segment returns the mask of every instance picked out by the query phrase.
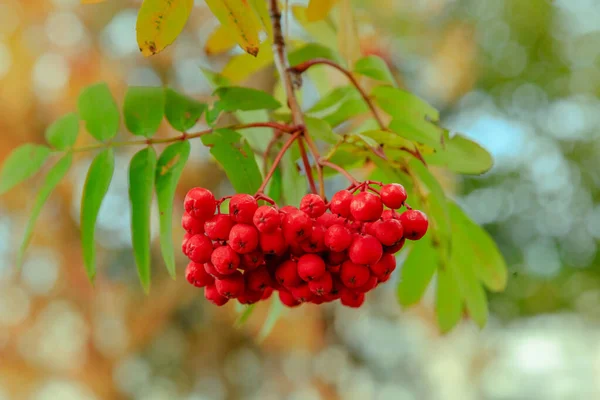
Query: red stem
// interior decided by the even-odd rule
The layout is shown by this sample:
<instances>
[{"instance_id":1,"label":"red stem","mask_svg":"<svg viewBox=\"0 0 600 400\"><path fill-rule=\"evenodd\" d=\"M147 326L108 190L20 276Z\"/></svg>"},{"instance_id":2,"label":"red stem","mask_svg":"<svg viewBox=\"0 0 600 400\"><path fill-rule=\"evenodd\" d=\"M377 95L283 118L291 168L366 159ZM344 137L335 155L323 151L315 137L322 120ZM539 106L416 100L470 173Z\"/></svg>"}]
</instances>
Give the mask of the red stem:
<instances>
[{"instance_id":1,"label":"red stem","mask_svg":"<svg viewBox=\"0 0 600 400\"><path fill-rule=\"evenodd\" d=\"M304 140L305 139L301 138L298 140L298 144L306 173L312 193L317 193L317 190L312 172L312 170L306 151L304 144Z\"/></svg>"},{"instance_id":2,"label":"red stem","mask_svg":"<svg viewBox=\"0 0 600 400\"><path fill-rule=\"evenodd\" d=\"M272 177L281 160L286 152L291 146L296 139L302 135L303 131L297 131L286 141L274 160L270 170L265 177L263 181L256 194L259 195L263 193L265 188L269 181Z\"/></svg>"},{"instance_id":3,"label":"red stem","mask_svg":"<svg viewBox=\"0 0 600 400\"><path fill-rule=\"evenodd\" d=\"M350 181L353 186L359 186L360 184L356 179L345 170L341 167L328 161L324 160L319 160L319 164L323 166L328 167L337 171L343 175Z\"/></svg>"}]
</instances>

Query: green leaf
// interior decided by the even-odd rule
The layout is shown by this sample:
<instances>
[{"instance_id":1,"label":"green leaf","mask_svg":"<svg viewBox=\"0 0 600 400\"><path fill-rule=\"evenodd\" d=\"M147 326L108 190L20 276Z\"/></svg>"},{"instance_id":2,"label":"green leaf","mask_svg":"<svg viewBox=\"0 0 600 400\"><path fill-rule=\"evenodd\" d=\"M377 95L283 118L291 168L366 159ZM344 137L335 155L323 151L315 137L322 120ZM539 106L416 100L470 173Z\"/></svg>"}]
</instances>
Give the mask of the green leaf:
<instances>
[{"instance_id":1,"label":"green leaf","mask_svg":"<svg viewBox=\"0 0 600 400\"><path fill-rule=\"evenodd\" d=\"M269 311L266 319L260 331L258 336L260 342L267 338L272 331L276 323L283 312L284 311L284 307L276 293L271 296L271 302Z\"/></svg>"},{"instance_id":2,"label":"green leaf","mask_svg":"<svg viewBox=\"0 0 600 400\"><path fill-rule=\"evenodd\" d=\"M445 150L424 157L429 164L443 166L456 173L479 175L485 173L493 167L493 158L485 149L475 142L459 134L454 135L450 140L447 132L444 136L444 142Z\"/></svg>"},{"instance_id":3,"label":"green leaf","mask_svg":"<svg viewBox=\"0 0 600 400\"><path fill-rule=\"evenodd\" d=\"M282 195L282 186L283 186L281 169L277 168L274 173L268 185L267 195L276 202L280 202Z\"/></svg>"},{"instance_id":4,"label":"green leaf","mask_svg":"<svg viewBox=\"0 0 600 400\"><path fill-rule=\"evenodd\" d=\"M348 120L361 114L365 113L369 111L368 107L362 99L354 99L350 98L341 103L337 110L330 114L325 116L323 119L333 127L335 127Z\"/></svg>"},{"instance_id":5,"label":"green leaf","mask_svg":"<svg viewBox=\"0 0 600 400\"><path fill-rule=\"evenodd\" d=\"M155 134L161 124L165 110L165 93L163 89L159 87L129 87L126 92L123 110L126 126L129 131L135 135L142 136L149 138Z\"/></svg>"},{"instance_id":6,"label":"green leaf","mask_svg":"<svg viewBox=\"0 0 600 400\"><path fill-rule=\"evenodd\" d=\"M274 131L270 128L259 127L261 128L255 128L245 129L239 132L248 142L251 147L261 153L265 151ZM256 122L262 122L270 120L267 110L253 110L251 111L241 111L235 112L235 116L240 123L245 124L250 124Z\"/></svg>"},{"instance_id":7,"label":"green leaf","mask_svg":"<svg viewBox=\"0 0 600 400\"><path fill-rule=\"evenodd\" d=\"M67 173L72 163L73 155L69 152L64 156L50 169L40 190L37 195L27 223L23 237L22 243L19 249L17 257L17 265L19 269L22 264L24 254L30 242L36 222L44 205L56 187Z\"/></svg>"},{"instance_id":8,"label":"green leaf","mask_svg":"<svg viewBox=\"0 0 600 400\"><path fill-rule=\"evenodd\" d=\"M129 194L131 210L131 223L132 243L140 281L145 291L148 292L150 286L151 246L151 207L153 194L155 173L157 161L156 152L151 146L140 151L133 156L129 168Z\"/></svg>"},{"instance_id":9,"label":"green leaf","mask_svg":"<svg viewBox=\"0 0 600 400\"><path fill-rule=\"evenodd\" d=\"M226 112L229 112L241 110L254 110L265 109L272 110L280 108L281 104L272 96L266 92L255 89L242 87L219 87L213 94L221 99L218 102L220 109Z\"/></svg>"},{"instance_id":10,"label":"green leaf","mask_svg":"<svg viewBox=\"0 0 600 400\"><path fill-rule=\"evenodd\" d=\"M392 74L389 69L387 64L382 58L373 55L369 55L358 60L355 64L354 68L354 72L371 78L389 83L395 86L396 85L395 80Z\"/></svg>"},{"instance_id":11,"label":"green leaf","mask_svg":"<svg viewBox=\"0 0 600 400\"><path fill-rule=\"evenodd\" d=\"M218 103L217 103L211 108L207 109L205 116L206 118L206 122L210 127L214 127L220 116L222 112L222 111L218 105Z\"/></svg>"},{"instance_id":12,"label":"green leaf","mask_svg":"<svg viewBox=\"0 0 600 400\"><path fill-rule=\"evenodd\" d=\"M439 258L438 253L432 245L430 238L427 236L414 244L408 256L404 262L401 269L401 278L397 288L397 292L399 303L404 306L412 305L416 303L421 299L435 272L439 264Z\"/></svg>"},{"instance_id":13,"label":"green leaf","mask_svg":"<svg viewBox=\"0 0 600 400\"><path fill-rule=\"evenodd\" d=\"M310 113L317 114L324 111L329 113L334 110L338 108L340 103L344 100L351 99L361 99L359 94L354 87L350 86L340 86L342 87L337 87L321 98L307 111Z\"/></svg>"},{"instance_id":14,"label":"green leaf","mask_svg":"<svg viewBox=\"0 0 600 400\"><path fill-rule=\"evenodd\" d=\"M296 5L291 7L293 14L295 18L312 38L314 42L321 43L326 46L335 50L339 48L338 44L336 30L335 26L329 22L324 20L312 22L308 20L306 13L308 8Z\"/></svg>"},{"instance_id":15,"label":"green leaf","mask_svg":"<svg viewBox=\"0 0 600 400\"><path fill-rule=\"evenodd\" d=\"M393 87L387 86L379 86L372 90L372 95L375 99L376 103L387 113L394 118L403 119L409 114L419 118L426 117L433 121L439 121L439 113L435 108L419 97L407 91Z\"/></svg>"},{"instance_id":16,"label":"green leaf","mask_svg":"<svg viewBox=\"0 0 600 400\"><path fill-rule=\"evenodd\" d=\"M456 229L460 229L468 240L465 244L465 251L472 252L475 260L473 266L478 279L489 289L493 291L499 292L505 289L507 284L507 267L505 261L496 244L485 230L470 219L456 203L449 202L449 206L452 211L453 221L453 225Z\"/></svg>"},{"instance_id":17,"label":"green leaf","mask_svg":"<svg viewBox=\"0 0 600 400\"><path fill-rule=\"evenodd\" d=\"M256 304L252 304L244 307L242 312L238 317L235 322L235 326L238 328L242 327L245 324L252 314L254 310Z\"/></svg>"},{"instance_id":18,"label":"green leaf","mask_svg":"<svg viewBox=\"0 0 600 400\"><path fill-rule=\"evenodd\" d=\"M46 140L50 145L59 150L67 150L75 144L79 131L79 116L75 113L69 113L51 124L46 131Z\"/></svg>"},{"instance_id":19,"label":"green leaf","mask_svg":"<svg viewBox=\"0 0 600 400\"><path fill-rule=\"evenodd\" d=\"M170 275L175 278L176 274L175 267L175 255L173 243L172 232L173 202L176 188L190 153L190 145L189 141L182 141L170 145L163 151L158 160L156 168L155 180L157 199L160 217L160 241L163 258Z\"/></svg>"},{"instance_id":20,"label":"green leaf","mask_svg":"<svg viewBox=\"0 0 600 400\"><path fill-rule=\"evenodd\" d=\"M251 6L257 15L261 22L267 33L268 37L272 37L272 24L268 7L266 1L260 0L248 0Z\"/></svg>"},{"instance_id":21,"label":"green leaf","mask_svg":"<svg viewBox=\"0 0 600 400\"><path fill-rule=\"evenodd\" d=\"M138 47L144 56L150 56L160 52L174 41L182 31L186 24L194 5L194 0L144 0L138 14L136 26L137 38Z\"/></svg>"},{"instance_id":22,"label":"green leaf","mask_svg":"<svg viewBox=\"0 0 600 400\"><path fill-rule=\"evenodd\" d=\"M305 119L305 124L308 131L312 136L325 142L332 144L336 144L340 139L340 137L334 133L330 125L326 121L319 119L307 116Z\"/></svg>"},{"instance_id":23,"label":"green leaf","mask_svg":"<svg viewBox=\"0 0 600 400\"><path fill-rule=\"evenodd\" d=\"M43 166L51 151L47 146L31 144L25 144L18 147L11 152L4 162L0 171L0 195L7 192L20 183L30 178L38 172Z\"/></svg>"},{"instance_id":24,"label":"green leaf","mask_svg":"<svg viewBox=\"0 0 600 400\"><path fill-rule=\"evenodd\" d=\"M307 189L307 183L306 178L302 175L300 173L297 162L300 157L297 143L294 143L288 152L284 156L281 162L282 178L282 191L286 204L289 204L299 206L302 198L306 193Z\"/></svg>"},{"instance_id":25,"label":"green leaf","mask_svg":"<svg viewBox=\"0 0 600 400\"><path fill-rule=\"evenodd\" d=\"M113 176L115 163L113 149L110 148L103 151L96 156L92 162L88 171L82 195L81 205L80 220L81 237L83 256L87 275L91 282L94 282L96 272L95 255L95 226L102 202L108 190Z\"/></svg>"},{"instance_id":26,"label":"green leaf","mask_svg":"<svg viewBox=\"0 0 600 400\"><path fill-rule=\"evenodd\" d=\"M185 132L194 126L200 118L202 114L206 109L207 105L197 101L187 96L180 94L168 87L165 92L165 115L167 120L174 129L181 132Z\"/></svg>"},{"instance_id":27,"label":"green leaf","mask_svg":"<svg viewBox=\"0 0 600 400\"><path fill-rule=\"evenodd\" d=\"M251 148L246 140L241 139L241 135L234 131L227 129L219 129L213 133L202 137L203 144L211 146L211 153L222 167L235 190L239 193L255 193L262 183L262 179L259 168Z\"/></svg>"},{"instance_id":28,"label":"green leaf","mask_svg":"<svg viewBox=\"0 0 600 400\"><path fill-rule=\"evenodd\" d=\"M303 62L313 59L318 58L327 59L336 62L340 62L340 57L331 48L321 45L317 43L309 43L297 49L290 52L288 56L288 61L291 66L295 66Z\"/></svg>"},{"instance_id":29,"label":"green leaf","mask_svg":"<svg viewBox=\"0 0 600 400\"><path fill-rule=\"evenodd\" d=\"M229 86L230 84L229 80L225 77L219 73L210 70L206 68L200 68L200 69L210 86L214 89L224 86Z\"/></svg>"},{"instance_id":30,"label":"green leaf","mask_svg":"<svg viewBox=\"0 0 600 400\"><path fill-rule=\"evenodd\" d=\"M433 124L423 119L420 119L405 115L403 119L393 119L389 126L389 129L405 139L426 145L431 147L441 153L443 140L444 130Z\"/></svg>"},{"instance_id":31,"label":"green leaf","mask_svg":"<svg viewBox=\"0 0 600 400\"><path fill-rule=\"evenodd\" d=\"M106 83L94 84L83 89L79 96L78 103L78 111L81 118L85 121L87 131L95 138L100 141L105 141L113 138L116 134L119 128L120 116L118 108Z\"/></svg>"},{"instance_id":32,"label":"green leaf","mask_svg":"<svg viewBox=\"0 0 600 400\"><path fill-rule=\"evenodd\" d=\"M458 289L458 285L453 270L447 268L443 269L439 269L437 274L436 301L436 310L438 325L443 333L449 332L461 320L463 303L460 293Z\"/></svg>"}]
</instances>

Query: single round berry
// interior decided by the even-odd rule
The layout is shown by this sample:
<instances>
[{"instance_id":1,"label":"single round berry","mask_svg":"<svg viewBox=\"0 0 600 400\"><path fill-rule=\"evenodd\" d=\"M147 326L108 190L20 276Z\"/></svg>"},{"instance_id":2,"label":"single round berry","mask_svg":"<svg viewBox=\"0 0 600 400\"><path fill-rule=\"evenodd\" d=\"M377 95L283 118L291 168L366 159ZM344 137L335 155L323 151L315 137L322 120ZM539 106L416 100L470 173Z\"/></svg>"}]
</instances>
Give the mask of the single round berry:
<instances>
[{"instance_id":1,"label":"single round berry","mask_svg":"<svg viewBox=\"0 0 600 400\"><path fill-rule=\"evenodd\" d=\"M247 305L255 304L261 300L263 295L263 292L255 292L248 290L244 291L241 295L239 295L237 299L240 304Z\"/></svg>"},{"instance_id":2,"label":"single round berry","mask_svg":"<svg viewBox=\"0 0 600 400\"><path fill-rule=\"evenodd\" d=\"M353 308L359 308L364 303L365 297L365 293L359 293L350 291L346 291L341 295L340 300L342 305Z\"/></svg>"},{"instance_id":3,"label":"single round berry","mask_svg":"<svg viewBox=\"0 0 600 400\"><path fill-rule=\"evenodd\" d=\"M318 305L323 304L326 300L324 296L313 296L310 302L313 304Z\"/></svg>"},{"instance_id":4,"label":"single round berry","mask_svg":"<svg viewBox=\"0 0 600 400\"><path fill-rule=\"evenodd\" d=\"M279 293L278 293L280 301L286 306L290 308L299 306L301 304L290 292L283 290L279 290Z\"/></svg>"},{"instance_id":5,"label":"single round berry","mask_svg":"<svg viewBox=\"0 0 600 400\"><path fill-rule=\"evenodd\" d=\"M339 274L341 268L341 264L326 264L326 271L332 274Z\"/></svg>"},{"instance_id":6,"label":"single round berry","mask_svg":"<svg viewBox=\"0 0 600 400\"><path fill-rule=\"evenodd\" d=\"M381 219L385 221L386 220L392 219L400 221L400 215L397 211L388 209L387 209L382 212Z\"/></svg>"},{"instance_id":7,"label":"single round berry","mask_svg":"<svg viewBox=\"0 0 600 400\"><path fill-rule=\"evenodd\" d=\"M355 196L354 196L350 204L350 211L353 218L357 221L374 221L380 218L383 211L383 204L380 198L375 194L368 192L362 192Z\"/></svg>"},{"instance_id":8,"label":"single round berry","mask_svg":"<svg viewBox=\"0 0 600 400\"><path fill-rule=\"evenodd\" d=\"M263 233L259 234L259 242L260 248L264 254L273 254L278 256L283 255L286 251L288 247L283 235L282 229L278 229L271 233Z\"/></svg>"},{"instance_id":9,"label":"single round berry","mask_svg":"<svg viewBox=\"0 0 600 400\"><path fill-rule=\"evenodd\" d=\"M296 210L285 215L283 219L282 225L284 236L287 242L291 244L293 242L299 242L308 238L312 232L312 221L307 214L299 210Z\"/></svg>"},{"instance_id":10,"label":"single round berry","mask_svg":"<svg viewBox=\"0 0 600 400\"><path fill-rule=\"evenodd\" d=\"M220 295L229 299L236 298L244 292L245 288L245 283L243 275L239 271L235 271L233 274L229 275L222 279L215 279L215 285L217 290Z\"/></svg>"},{"instance_id":11,"label":"single round berry","mask_svg":"<svg viewBox=\"0 0 600 400\"><path fill-rule=\"evenodd\" d=\"M265 263L264 255L260 250L255 250L255 251L241 255L241 262L239 268L248 271L254 270Z\"/></svg>"},{"instance_id":12,"label":"single round berry","mask_svg":"<svg viewBox=\"0 0 600 400\"><path fill-rule=\"evenodd\" d=\"M202 220L195 218L185 211L182 217L182 226L188 233L195 234L200 234L204 233L204 225Z\"/></svg>"},{"instance_id":13,"label":"single round berry","mask_svg":"<svg viewBox=\"0 0 600 400\"><path fill-rule=\"evenodd\" d=\"M320 278L310 281L308 284L310 291L317 296L322 296L330 293L332 289L333 285L333 281L331 273L324 273Z\"/></svg>"},{"instance_id":14,"label":"single round berry","mask_svg":"<svg viewBox=\"0 0 600 400\"><path fill-rule=\"evenodd\" d=\"M251 252L255 250L258 246L259 239L258 232L255 227L245 224L237 224L231 229L228 242L230 247L236 252L240 254L246 254Z\"/></svg>"},{"instance_id":15,"label":"single round berry","mask_svg":"<svg viewBox=\"0 0 600 400\"><path fill-rule=\"evenodd\" d=\"M371 236L375 236L375 229L376 225L381 221L379 220L378 220L374 222L364 222L361 228L361 233L371 235Z\"/></svg>"},{"instance_id":16,"label":"single round berry","mask_svg":"<svg viewBox=\"0 0 600 400\"><path fill-rule=\"evenodd\" d=\"M330 213L325 213L316 219L316 222L326 228L328 228L336 224L344 225L345 221L345 219L344 218L334 214Z\"/></svg>"},{"instance_id":17,"label":"single round berry","mask_svg":"<svg viewBox=\"0 0 600 400\"><path fill-rule=\"evenodd\" d=\"M227 245L216 248L213 250L210 261L215 268L220 274L224 275L228 275L234 273L237 269L240 264L240 258L238 254Z\"/></svg>"},{"instance_id":18,"label":"single round berry","mask_svg":"<svg viewBox=\"0 0 600 400\"><path fill-rule=\"evenodd\" d=\"M346 190L341 190L334 194L330 202L330 206L329 207L332 213L347 218L350 216L350 206L351 202L354 197L350 191Z\"/></svg>"},{"instance_id":19,"label":"single round berry","mask_svg":"<svg viewBox=\"0 0 600 400\"><path fill-rule=\"evenodd\" d=\"M273 288L269 287L268 287L263 291L261 299L264 300L266 300L270 298L274 290Z\"/></svg>"},{"instance_id":20,"label":"single round berry","mask_svg":"<svg viewBox=\"0 0 600 400\"><path fill-rule=\"evenodd\" d=\"M191 284L197 287L204 287L214 282L214 278L205 271L203 264L198 264L193 262L189 262L187 266L185 272L186 280Z\"/></svg>"},{"instance_id":21,"label":"single round berry","mask_svg":"<svg viewBox=\"0 0 600 400\"><path fill-rule=\"evenodd\" d=\"M191 237L187 242L186 248L189 259L197 263L205 263L210 261L211 254L213 250L213 244L210 239L206 236L202 234L198 234Z\"/></svg>"},{"instance_id":22,"label":"single round berry","mask_svg":"<svg viewBox=\"0 0 600 400\"><path fill-rule=\"evenodd\" d=\"M190 238L194 236L194 235L190 233L186 233L183 238L182 243L182 253L187 256L188 256L188 242Z\"/></svg>"},{"instance_id":23,"label":"single round berry","mask_svg":"<svg viewBox=\"0 0 600 400\"><path fill-rule=\"evenodd\" d=\"M327 207L323 199L319 195L310 193L304 196L300 203L300 210L304 212L311 218L317 218L326 213Z\"/></svg>"},{"instance_id":24,"label":"single round berry","mask_svg":"<svg viewBox=\"0 0 600 400\"><path fill-rule=\"evenodd\" d=\"M286 214L292 213L298 211L298 208L295 207L291 205L287 205L279 209L279 211L280 213L285 215Z\"/></svg>"},{"instance_id":25,"label":"single round berry","mask_svg":"<svg viewBox=\"0 0 600 400\"><path fill-rule=\"evenodd\" d=\"M383 249L381 244L375 237L368 235L364 235L355 237L348 251L349 257L352 262L363 265L371 265L377 263L383 254Z\"/></svg>"},{"instance_id":26,"label":"single round berry","mask_svg":"<svg viewBox=\"0 0 600 400\"><path fill-rule=\"evenodd\" d=\"M403 247L405 243L405 238L403 237L400 241L395 244L391 246L384 246L384 253L387 253L394 254L401 250Z\"/></svg>"},{"instance_id":27,"label":"single round berry","mask_svg":"<svg viewBox=\"0 0 600 400\"><path fill-rule=\"evenodd\" d=\"M370 291L375 288L378 284L378 278L375 276L371 275L365 284L353 290L357 291L355 292L365 293Z\"/></svg>"},{"instance_id":28,"label":"single round berry","mask_svg":"<svg viewBox=\"0 0 600 400\"><path fill-rule=\"evenodd\" d=\"M203 221L205 221L213 215L216 209L216 201L212 192L204 188L192 188L187 194L184 200L184 205L185 211L193 217Z\"/></svg>"},{"instance_id":29,"label":"single round berry","mask_svg":"<svg viewBox=\"0 0 600 400\"><path fill-rule=\"evenodd\" d=\"M350 246L352 242L352 234L348 228L342 225L336 224L328 228L325 235L324 240L325 245L331 250L335 252L342 252Z\"/></svg>"},{"instance_id":30,"label":"single round berry","mask_svg":"<svg viewBox=\"0 0 600 400\"><path fill-rule=\"evenodd\" d=\"M422 212L418 210L408 210L400 215L400 221L404 229L404 238L411 240L417 240L423 237L427 231L428 227L428 219L426 215Z\"/></svg>"},{"instance_id":31,"label":"single round berry","mask_svg":"<svg viewBox=\"0 0 600 400\"><path fill-rule=\"evenodd\" d=\"M244 274L246 281L246 285L247 289L257 292L261 292L272 285L272 280L270 275L266 267L262 266L252 271L250 271Z\"/></svg>"},{"instance_id":32,"label":"single round berry","mask_svg":"<svg viewBox=\"0 0 600 400\"><path fill-rule=\"evenodd\" d=\"M326 272L326 268L325 263L322 258L317 255L313 254L305 254L299 258L297 266L298 274L302 280L307 282L322 277Z\"/></svg>"},{"instance_id":33,"label":"single round berry","mask_svg":"<svg viewBox=\"0 0 600 400\"><path fill-rule=\"evenodd\" d=\"M390 276L393 271L395 270L396 266L396 259L393 255L388 253L384 253L381 258L377 263L370 266L371 273L375 276L380 280L384 279Z\"/></svg>"},{"instance_id":34,"label":"single round berry","mask_svg":"<svg viewBox=\"0 0 600 400\"><path fill-rule=\"evenodd\" d=\"M377 221L374 225L373 229L375 237L380 241L382 245L387 246L392 246L400 242L403 238L403 233L404 233L402 224L399 221L392 219L384 221Z\"/></svg>"},{"instance_id":35,"label":"single round berry","mask_svg":"<svg viewBox=\"0 0 600 400\"><path fill-rule=\"evenodd\" d=\"M343 292L345 292L349 290L339 279L340 278L335 277L332 281L332 287L331 291L327 294L324 295L326 301L332 301L336 300L340 298Z\"/></svg>"},{"instance_id":36,"label":"single round berry","mask_svg":"<svg viewBox=\"0 0 600 400\"><path fill-rule=\"evenodd\" d=\"M310 302L314 296L309 287L308 284L302 284L298 286L291 288L290 291L292 295L297 301L301 303Z\"/></svg>"},{"instance_id":37,"label":"single round berry","mask_svg":"<svg viewBox=\"0 0 600 400\"><path fill-rule=\"evenodd\" d=\"M229 213L234 221L238 223L253 224L253 217L258 208L258 205L256 200L252 195L240 193L235 195L230 199L229 206Z\"/></svg>"},{"instance_id":38,"label":"single round berry","mask_svg":"<svg viewBox=\"0 0 600 400\"><path fill-rule=\"evenodd\" d=\"M263 205L263 206L258 207L253 217L253 222L259 232L264 233L270 233L274 231L280 227L281 223L281 218L280 214L274 207L270 206Z\"/></svg>"},{"instance_id":39,"label":"single round berry","mask_svg":"<svg viewBox=\"0 0 600 400\"><path fill-rule=\"evenodd\" d=\"M206 234L211 240L220 241L224 241L228 240L229 234L231 230L234 225L234 223L230 216L226 214L217 214L205 222L204 226L204 230Z\"/></svg>"},{"instance_id":40,"label":"single round berry","mask_svg":"<svg viewBox=\"0 0 600 400\"><path fill-rule=\"evenodd\" d=\"M333 265L339 265L341 264L349 258L345 252L329 252L327 259L327 263Z\"/></svg>"},{"instance_id":41,"label":"single round berry","mask_svg":"<svg viewBox=\"0 0 600 400\"><path fill-rule=\"evenodd\" d=\"M229 299L220 295L217 289L216 288L216 284L212 284L205 287L204 292L205 298L212 303L218 306L222 306L227 303Z\"/></svg>"},{"instance_id":42,"label":"single round berry","mask_svg":"<svg viewBox=\"0 0 600 400\"><path fill-rule=\"evenodd\" d=\"M402 185L395 183L390 183L382 186L380 190L380 194L383 204L387 207L391 209L398 209L403 205L407 198L407 194L405 189Z\"/></svg>"},{"instance_id":43,"label":"single round berry","mask_svg":"<svg viewBox=\"0 0 600 400\"><path fill-rule=\"evenodd\" d=\"M369 268L362 265L356 264L351 261L347 261L342 264L340 272L340 278L343 284L347 287L351 289L357 288L362 286L367 283L370 277L370 273Z\"/></svg>"},{"instance_id":44,"label":"single round berry","mask_svg":"<svg viewBox=\"0 0 600 400\"><path fill-rule=\"evenodd\" d=\"M287 260L278 267L275 272L275 278L279 284L287 288L294 287L300 284L301 280L298 274L298 267L297 263L291 260Z\"/></svg>"},{"instance_id":45,"label":"single round berry","mask_svg":"<svg viewBox=\"0 0 600 400\"><path fill-rule=\"evenodd\" d=\"M326 230L323 226L318 224L314 224L312 228L310 237L306 240L301 243L302 250L306 253L316 253L321 252L326 250L326 247L324 241Z\"/></svg>"},{"instance_id":46,"label":"single round berry","mask_svg":"<svg viewBox=\"0 0 600 400\"><path fill-rule=\"evenodd\" d=\"M208 262L203 264L205 271L214 278L218 279L222 279L226 277L226 275L222 274L216 269L212 263Z\"/></svg>"}]
</instances>

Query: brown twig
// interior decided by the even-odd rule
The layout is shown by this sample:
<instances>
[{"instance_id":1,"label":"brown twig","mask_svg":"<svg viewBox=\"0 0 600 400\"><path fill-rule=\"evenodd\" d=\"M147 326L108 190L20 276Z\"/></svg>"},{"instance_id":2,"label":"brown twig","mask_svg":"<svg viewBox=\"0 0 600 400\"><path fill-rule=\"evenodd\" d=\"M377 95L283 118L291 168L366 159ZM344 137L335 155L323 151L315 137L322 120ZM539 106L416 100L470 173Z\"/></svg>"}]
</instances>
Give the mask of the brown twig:
<instances>
[{"instance_id":1,"label":"brown twig","mask_svg":"<svg viewBox=\"0 0 600 400\"><path fill-rule=\"evenodd\" d=\"M282 136L282 132L278 130L276 130L272 138L267 145L267 146L263 154L263 174L267 174L269 156L274 146L281 137Z\"/></svg>"},{"instance_id":2,"label":"brown twig","mask_svg":"<svg viewBox=\"0 0 600 400\"><path fill-rule=\"evenodd\" d=\"M341 174L345 176L351 183L354 187L361 184L350 174L344 169L341 167L329 161L325 160L319 160L319 164L323 166L328 167L337 171Z\"/></svg>"},{"instance_id":3,"label":"brown twig","mask_svg":"<svg viewBox=\"0 0 600 400\"><path fill-rule=\"evenodd\" d=\"M291 146L295 140L302 135L302 131L300 130L295 133L286 141L274 160L272 165L269 171L265 177L261 185L257 191L256 195L259 195L263 193L269 181L272 177L275 171L282 159L286 152Z\"/></svg>"},{"instance_id":4,"label":"brown twig","mask_svg":"<svg viewBox=\"0 0 600 400\"><path fill-rule=\"evenodd\" d=\"M317 193L317 191L314 179L311 172L311 167L306 151L304 144L304 141L301 137L298 142L298 144L301 155L306 173L312 193Z\"/></svg>"}]
</instances>

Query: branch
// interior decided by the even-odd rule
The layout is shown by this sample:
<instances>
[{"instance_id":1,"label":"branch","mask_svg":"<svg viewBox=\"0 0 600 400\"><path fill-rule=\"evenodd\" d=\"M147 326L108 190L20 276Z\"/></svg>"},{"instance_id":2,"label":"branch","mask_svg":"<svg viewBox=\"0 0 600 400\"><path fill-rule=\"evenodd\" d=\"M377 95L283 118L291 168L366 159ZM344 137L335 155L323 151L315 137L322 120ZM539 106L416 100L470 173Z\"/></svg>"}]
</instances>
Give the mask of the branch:
<instances>
[{"instance_id":1,"label":"branch","mask_svg":"<svg viewBox=\"0 0 600 400\"><path fill-rule=\"evenodd\" d=\"M291 146L295 140L302 135L303 131L300 130L293 134L285 143L277 155L275 159L271 168L265 177L263 181L256 194L259 195L263 193L269 181L272 177L281 160L287 151Z\"/></svg>"},{"instance_id":2,"label":"branch","mask_svg":"<svg viewBox=\"0 0 600 400\"><path fill-rule=\"evenodd\" d=\"M320 165L328 167L337 171L343 175L351 182L352 186L358 186L360 183L351 175L344 169L341 167L329 161L323 159L318 161Z\"/></svg>"},{"instance_id":3,"label":"branch","mask_svg":"<svg viewBox=\"0 0 600 400\"><path fill-rule=\"evenodd\" d=\"M306 151L304 144L304 140L300 139L298 142L299 148L303 162L306 173L311 189L312 193L317 193L316 185L315 184L314 177L312 176L311 167ZM322 187L320 187L322 193L324 191Z\"/></svg>"}]
</instances>

